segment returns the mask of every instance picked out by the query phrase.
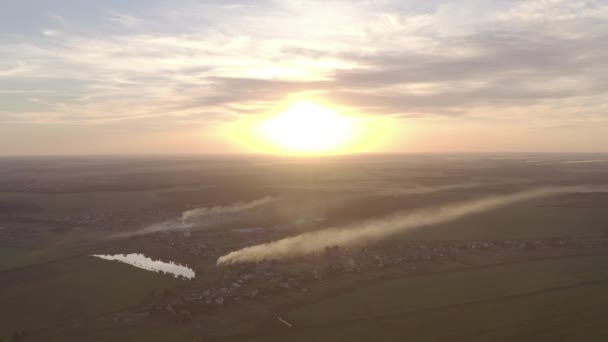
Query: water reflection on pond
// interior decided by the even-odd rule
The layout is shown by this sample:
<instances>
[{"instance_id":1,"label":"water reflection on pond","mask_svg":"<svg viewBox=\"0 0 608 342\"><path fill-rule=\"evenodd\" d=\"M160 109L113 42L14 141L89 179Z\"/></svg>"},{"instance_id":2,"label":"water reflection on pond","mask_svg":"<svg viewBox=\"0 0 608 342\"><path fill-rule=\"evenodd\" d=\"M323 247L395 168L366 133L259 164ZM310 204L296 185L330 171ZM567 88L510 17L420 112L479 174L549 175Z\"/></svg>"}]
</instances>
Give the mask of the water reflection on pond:
<instances>
[{"instance_id":1,"label":"water reflection on pond","mask_svg":"<svg viewBox=\"0 0 608 342\"><path fill-rule=\"evenodd\" d=\"M93 255L91 256L107 260L112 260L122 262L142 269L162 273L168 273L173 275L177 278L193 279L195 276L195 272L191 268L171 262L166 262L159 260L154 260L139 253L132 253L130 254L98 255Z\"/></svg>"}]
</instances>

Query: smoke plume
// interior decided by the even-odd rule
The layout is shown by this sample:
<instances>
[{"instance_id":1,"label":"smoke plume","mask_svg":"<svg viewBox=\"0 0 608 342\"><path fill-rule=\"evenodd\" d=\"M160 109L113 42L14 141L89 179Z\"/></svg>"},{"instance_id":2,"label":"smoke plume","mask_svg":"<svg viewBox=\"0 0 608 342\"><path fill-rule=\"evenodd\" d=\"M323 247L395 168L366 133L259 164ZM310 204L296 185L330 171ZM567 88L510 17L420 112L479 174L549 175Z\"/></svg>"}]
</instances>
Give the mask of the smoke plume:
<instances>
[{"instance_id":1,"label":"smoke plume","mask_svg":"<svg viewBox=\"0 0 608 342\"><path fill-rule=\"evenodd\" d=\"M114 235L114 237L124 237L140 235L166 231L177 231L189 229L201 229L237 221L241 219L243 214L259 209L277 201L277 198L269 196L249 202L239 202L224 206L205 207L184 211L179 218L169 220L151 225L139 230Z\"/></svg>"},{"instance_id":2,"label":"smoke plume","mask_svg":"<svg viewBox=\"0 0 608 342\"><path fill-rule=\"evenodd\" d=\"M359 245L373 241L384 239L394 234L451 221L470 215L491 210L523 201L551 196L562 193L577 192L591 192L606 191L606 189L599 190L576 186L556 187L541 188L504 195L488 197L440 207L399 213L385 218L370 220L341 227L306 233L263 244L246 247L223 256L217 260L217 264L227 264L243 262L252 262L269 259L276 259L294 257L322 251L326 246L334 245L345 246Z\"/></svg>"},{"instance_id":3,"label":"smoke plume","mask_svg":"<svg viewBox=\"0 0 608 342\"><path fill-rule=\"evenodd\" d=\"M403 195L408 195L427 194L431 193L447 191L465 189L470 188L479 187L487 183L463 183L461 184L455 184L439 186L417 186L410 188L394 188L384 189L379 192L380 195L394 196Z\"/></svg>"},{"instance_id":4,"label":"smoke plume","mask_svg":"<svg viewBox=\"0 0 608 342\"><path fill-rule=\"evenodd\" d=\"M241 212L254 209L271 203L277 201L275 197L266 197L249 202L239 202L225 206L215 206L210 208L206 207L189 210L182 213L181 220L184 222L192 222L212 216L235 214Z\"/></svg>"}]
</instances>

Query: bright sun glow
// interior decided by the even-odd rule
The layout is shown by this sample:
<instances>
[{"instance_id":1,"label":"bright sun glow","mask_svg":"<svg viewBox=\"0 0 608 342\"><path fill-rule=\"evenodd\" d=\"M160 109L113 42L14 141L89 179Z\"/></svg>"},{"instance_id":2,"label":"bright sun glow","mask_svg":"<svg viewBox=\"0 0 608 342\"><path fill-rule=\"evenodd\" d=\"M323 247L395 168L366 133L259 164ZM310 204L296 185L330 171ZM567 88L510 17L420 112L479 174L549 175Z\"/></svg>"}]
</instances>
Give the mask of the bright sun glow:
<instances>
[{"instance_id":1,"label":"bright sun glow","mask_svg":"<svg viewBox=\"0 0 608 342\"><path fill-rule=\"evenodd\" d=\"M260 126L261 134L274 145L287 152L298 153L328 153L337 152L350 142L354 134L354 124L352 119L338 114L332 110L311 102L301 101L292 104L284 111L264 121Z\"/></svg>"}]
</instances>

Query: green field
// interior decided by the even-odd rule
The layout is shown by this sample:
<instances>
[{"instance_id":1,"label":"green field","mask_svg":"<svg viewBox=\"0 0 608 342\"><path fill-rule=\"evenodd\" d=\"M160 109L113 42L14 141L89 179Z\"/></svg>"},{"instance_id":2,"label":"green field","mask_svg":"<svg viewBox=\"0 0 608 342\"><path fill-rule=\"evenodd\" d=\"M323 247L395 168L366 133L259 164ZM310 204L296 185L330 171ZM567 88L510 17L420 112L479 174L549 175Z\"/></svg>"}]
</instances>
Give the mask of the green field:
<instances>
[{"instance_id":1,"label":"green field","mask_svg":"<svg viewBox=\"0 0 608 342\"><path fill-rule=\"evenodd\" d=\"M401 236L406 239L438 240L449 239L461 240L476 239L504 239L595 235L604 234L608 225L607 208L602 206L592 207L561 207L553 204L552 199L544 199L524 203L466 217L459 220L425 228L421 230L415 230Z\"/></svg>"},{"instance_id":2,"label":"green field","mask_svg":"<svg viewBox=\"0 0 608 342\"><path fill-rule=\"evenodd\" d=\"M608 335L608 328L605 324L608 313L605 308L608 303L608 256L543 260L470 270L387 280L346 293L293 309L285 314L285 318L295 325L291 330L277 325L270 333L229 338L225 340L254 341L311 341L322 340L367 341L401 341L410 338L419 341L509 341L517 340L544 341L566 340L571 341L603 341ZM586 331L594 339L585 339Z\"/></svg>"},{"instance_id":3,"label":"green field","mask_svg":"<svg viewBox=\"0 0 608 342\"><path fill-rule=\"evenodd\" d=\"M128 265L100 260L87 256L80 256L54 262L2 272L0 282L0 337L9 335L13 332L19 330L35 331L39 329L88 319L136 305L167 288L183 285L185 282L164 275L137 269ZM61 298L59 303L56 298Z\"/></svg>"},{"instance_id":4,"label":"green field","mask_svg":"<svg viewBox=\"0 0 608 342\"><path fill-rule=\"evenodd\" d=\"M226 340L255 341L444 341L599 341L608 340L607 314L605 308L608 303L608 298L604 295L608 289L607 283L602 283L512 298L506 298L414 313L397 315L366 320L354 321L318 326L294 328L270 335L250 336Z\"/></svg>"},{"instance_id":5,"label":"green field","mask_svg":"<svg viewBox=\"0 0 608 342\"><path fill-rule=\"evenodd\" d=\"M50 218L59 220L81 214L94 215L99 214L99 209L103 207L103 212L108 213L118 213L130 210L142 210L154 206L158 206L166 204L166 199L158 195L157 191L147 191L125 192L117 191L113 192L53 193L21 193L1 192L0 196L5 201L30 204L38 209L28 213L28 217Z\"/></svg>"},{"instance_id":6,"label":"green field","mask_svg":"<svg viewBox=\"0 0 608 342\"><path fill-rule=\"evenodd\" d=\"M401 278L395 280L385 281L325 300L290 312L289 317L295 322L305 325L330 323L342 320L371 317L409 312L509 296L555 288L566 287L589 281L608 280L608 257L582 257L580 258L535 261L466 271L445 272L440 274Z\"/></svg>"},{"instance_id":7,"label":"green field","mask_svg":"<svg viewBox=\"0 0 608 342\"><path fill-rule=\"evenodd\" d=\"M48 249L16 248L18 247L0 247L0 272L36 264L51 260L59 257L61 255Z\"/></svg>"},{"instance_id":8,"label":"green field","mask_svg":"<svg viewBox=\"0 0 608 342\"><path fill-rule=\"evenodd\" d=\"M24 341L192 341L198 337L215 341L608 341L608 250L600 247L608 232L608 193L567 194L522 202L436 225L392 235L384 241L370 242L370 250L389 253L402 242L437 240L429 245L445 246L438 241L562 238L575 241L562 247L461 250L437 258L331 276L308 282L310 265L304 262L278 262L275 274L259 276L247 286L261 290L256 299L228 298L222 307L198 305L195 293L201 289L230 286L238 272L214 266L216 258L229 251L311 230L342 226L424 208L431 208L543 186L588 184L602 186L608 182L606 164L561 167L559 163L540 168L516 160L448 159L441 156L370 156L353 158L301 161L198 158L172 159L98 159L0 160L0 295L0 341L5 342L15 331L29 331ZM146 236L124 239L107 237L179 217L183 211L197 207L216 207L267 197L278 197L277 204L251 214L229 214L228 219L202 225L187 238L183 234ZM196 270L197 279L187 281L88 256L94 254L137 252L189 265ZM302 284L284 291L268 285L292 271ZM231 228L272 227L258 237L232 233ZM175 314L165 307L186 297L188 303ZM279 315L295 325L291 329L276 321ZM163 304L159 310L147 315L156 304ZM594 241L593 247L578 242ZM171 288L167 296L158 295Z\"/></svg>"}]
</instances>

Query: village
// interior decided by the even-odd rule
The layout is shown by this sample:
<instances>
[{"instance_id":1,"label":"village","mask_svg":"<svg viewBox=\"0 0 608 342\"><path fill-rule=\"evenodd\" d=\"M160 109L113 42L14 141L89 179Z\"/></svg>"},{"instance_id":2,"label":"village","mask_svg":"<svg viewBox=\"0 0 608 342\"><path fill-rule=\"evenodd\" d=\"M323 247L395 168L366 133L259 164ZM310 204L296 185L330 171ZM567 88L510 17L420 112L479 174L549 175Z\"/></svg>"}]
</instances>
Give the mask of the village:
<instances>
[{"instance_id":1,"label":"village","mask_svg":"<svg viewBox=\"0 0 608 342\"><path fill-rule=\"evenodd\" d=\"M221 273L217 281L208 286L196 287L183 293L165 293L161 304L140 310L138 315L163 315L180 322L188 320L195 314L213 312L227 306L246 301L262 301L281 294L296 293L304 295L310 292L313 286L347 274L363 275L384 268L390 268L400 275L414 274L439 271L443 261L448 261L461 256L478 256L492 252L501 254L517 253L525 257L538 257L556 255L563 253L580 253L604 250L608 247L608 240L588 240L577 238L546 238L538 239L483 240L475 241L405 241L397 243L386 243L372 246L343 248L339 246L326 246L323 252L302 257L279 260L267 260L256 262L214 266ZM183 251L194 251L209 258L218 258L223 251L199 245ZM175 233L165 233L161 236L166 239L173 235L172 245L178 244L182 239Z\"/></svg>"}]
</instances>

